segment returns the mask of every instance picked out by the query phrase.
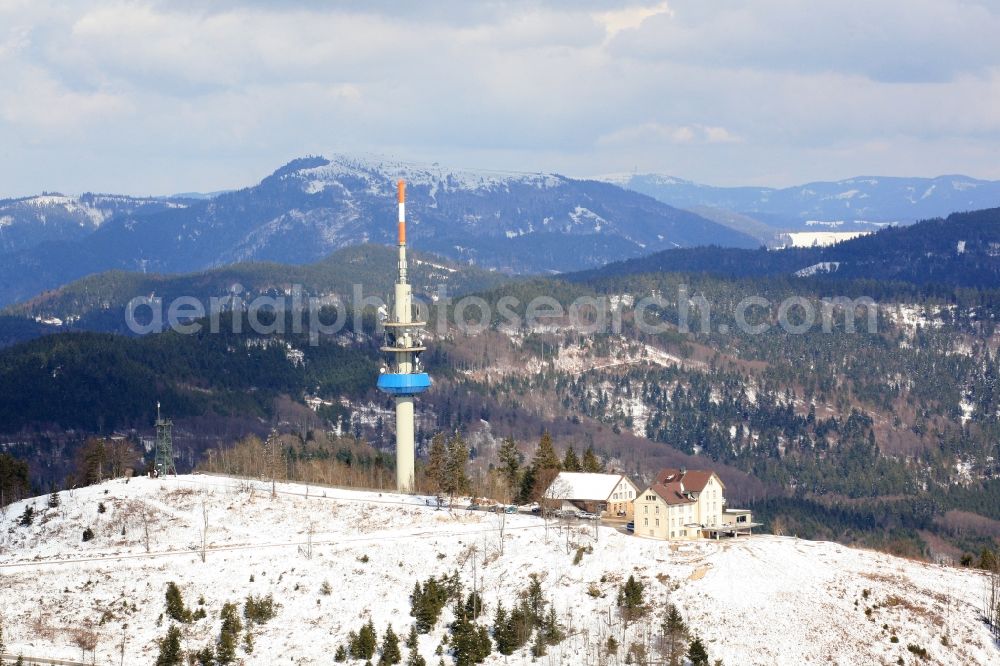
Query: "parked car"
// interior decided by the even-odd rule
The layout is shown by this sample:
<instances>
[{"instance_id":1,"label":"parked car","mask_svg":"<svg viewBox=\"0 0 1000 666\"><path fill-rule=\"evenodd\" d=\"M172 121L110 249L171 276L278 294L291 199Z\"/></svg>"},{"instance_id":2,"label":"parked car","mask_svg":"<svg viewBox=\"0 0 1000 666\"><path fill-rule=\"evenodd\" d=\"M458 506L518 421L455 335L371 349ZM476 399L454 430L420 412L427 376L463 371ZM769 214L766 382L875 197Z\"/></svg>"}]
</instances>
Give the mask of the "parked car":
<instances>
[{"instance_id":1,"label":"parked car","mask_svg":"<svg viewBox=\"0 0 1000 666\"><path fill-rule=\"evenodd\" d=\"M635 523L633 522L628 522L626 525L626 530L629 532L634 533L635 529Z\"/></svg>"},{"instance_id":2,"label":"parked car","mask_svg":"<svg viewBox=\"0 0 1000 666\"><path fill-rule=\"evenodd\" d=\"M575 516L579 519L588 520L595 520L600 519L598 515L594 513L586 511L577 511Z\"/></svg>"},{"instance_id":3,"label":"parked car","mask_svg":"<svg viewBox=\"0 0 1000 666\"><path fill-rule=\"evenodd\" d=\"M482 509L482 506L474 502L468 505L466 509L469 511L479 510Z\"/></svg>"},{"instance_id":4,"label":"parked car","mask_svg":"<svg viewBox=\"0 0 1000 666\"><path fill-rule=\"evenodd\" d=\"M513 514L517 513L518 509L516 505L508 505L503 508L503 512L506 514Z\"/></svg>"},{"instance_id":5,"label":"parked car","mask_svg":"<svg viewBox=\"0 0 1000 666\"><path fill-rule=\"evenodd\" d=\"M537 503L533 503L531 507L531 513L537 515L541 513L541 507Z\"/></svg>"}]
</instances>

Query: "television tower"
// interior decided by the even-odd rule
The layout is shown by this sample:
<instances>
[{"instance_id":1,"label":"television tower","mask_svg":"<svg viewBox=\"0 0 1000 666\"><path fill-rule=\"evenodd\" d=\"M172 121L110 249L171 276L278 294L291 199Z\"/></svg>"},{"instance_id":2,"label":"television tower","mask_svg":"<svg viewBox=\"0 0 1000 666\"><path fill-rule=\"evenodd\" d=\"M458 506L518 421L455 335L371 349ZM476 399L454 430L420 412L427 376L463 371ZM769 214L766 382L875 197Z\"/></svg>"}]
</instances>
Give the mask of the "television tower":
<instances>
[{"instance_id":1,"label":"television tower","mask_svg":"<svg viewBox=\"0 0 1000 666\"><path fill-rule=\"evenodd\" d=\"M165 420L161 418L160 409L160 403L157 401L157 418L155 423L156 433L154 468L158 477L162 477L172 472L176 477L177 473L173 459L172 442L172 429L173 423L170 419Z\"/></svg>"},{"instance_id":2,"label":"television tower","mask_svg":"<svg viewBox=\"0 0 1000 666\"><path fill-rule=\"evenodd\" d=\"M428 389L431 384L430 376L421 370L419 354L426 350L416 333L427 323L413 320L412 290L407 278L405 208L405 181L398 180L398 274L394 289L392 308L384 322L385 340L381 350L387 354L387 367L382 370L377 383L378 389L395 397L396 417L396 472L397 490L402 493L412 492L414 488L415 472L414 463L414 396Z\"/></svg>"}]
</instances>

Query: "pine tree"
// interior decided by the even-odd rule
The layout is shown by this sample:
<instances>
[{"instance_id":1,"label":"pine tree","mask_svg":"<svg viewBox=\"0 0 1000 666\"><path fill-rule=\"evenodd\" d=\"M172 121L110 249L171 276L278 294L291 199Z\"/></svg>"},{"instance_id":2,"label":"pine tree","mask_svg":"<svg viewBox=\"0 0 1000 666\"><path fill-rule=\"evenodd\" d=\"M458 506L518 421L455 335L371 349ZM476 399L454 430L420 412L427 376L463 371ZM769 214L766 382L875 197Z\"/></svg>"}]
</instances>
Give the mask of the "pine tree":
<instances>
[{"instance_id":1,"label":"pine tree","mask_svg":"<svg viewBox=\"0 0 1000 666\"><path fill-rule=\"evenodd\" d=\"M521 455L513 438L506 438L502 443L498 453L499 472L506 482L512 498L519 489Z\"/></svg>"},{"instance_id":2,"label":"pine tree","mask_svg":"<svg viewBox=\"0 0 1000 666\"><path fill-rule=\"evenodd\" d=\"M569 446L566 451L562 465L562 469L569 472L580 472L582 469L581 464L577 456L573 447Z\"/></svg>"},{"instance_id":3,"label":"pine tree","mask_svg":"<svg viewBox=\"0 0 1000 666\"><path fill-rule=\"evenodd\" d=\"M525 504L531 501L534 495L537 476L537 472L533 466L527 466L521 475L519 495L517 500L519 504Z\"/></svg>"},{"instance_id":4,"label":"pine tree","mask_svg":"<svg viewBox=\"0 0 1000 666\"><path fill-rule=\"evenodd\" d=\"M478 592L471 591L466 601L464 610L467 617L473 620L478 619L483 609L483 604L482 599Z\"/></svg>"},{"instance_id":5,"label":"pine tree","mask_svg":"<svg viewBox=\"0 0 1000 666\"><path fill-rule=\"evenodd\" d=\"M411 625L410 631L405 642L405 644L409 651L409 655L405 666L426 666L426 662L423 657L419 654L419 643L417 630L415 625Z\"/></svg>"},{"instance_id":6,"label":"pine tree","mask_svg":"<svg viewBox=\"0 0 1000 666\"><path fill-rule=\"evenodd\" d=\"M610 657L612 656L616 656L618 651L619 645L617 640L613 636L609 636L605 646L607 655Z\"/></svg>"},{"instance_id":7,"label":"pine tree","mask_svg":"<svg viewBox=\"0 0 1000 666\"><path fill-rule=\"evenodd\" d=\"M358 634L355 648L351 654L356 658L369 660L374 656L377 645L377 634L372 620L370 618L361 629Z\"/></svg>"},{"instance_id":8,"label":"pine tree","mask_svg":"<svg viewBox=\"0 0 1000 666\"><path fill-rule=\"evenodd\" d=\"M165 637L159 641L159 645L160 651L156 661L156 666L178 666L182 665L181 644L180 646L181 632L177 626L171 625Z\"/></svg>"},{"instance_id":9,"label":"pine tree","mask_svg":"<svg viewBox=\"0 0 1000 666\"><path fill-rule=\"evenodd\" d=\"M176 583L170 581L167 585L165 596L166 602L166 613L168 617L178 622L186 623L191 621L191 611L185 607L181 593Z\"/></svg>"},{"instance_id":10,"label":"pine tree","mask_svg":"<svg viewBox=\"0 0 1000 666\"><path fill-rule=\"evenodd\" d=\"M531 610L528 604L527 600L522 599L520 603L511 610L510 615L509 624L512 630L513 642L514 650L521 648L529 641L535 624Z\"/></svg>"},{"instance_id":11,"label":"pine tree","mask_svg":"<svg viewBox=\"0 0 1000 666\"><path fill-rule=\"evenodd\" d=\"M449 594L448 584L445 577L440 581L431 576L422 587L416 582L411 597L411 614L415 619L417 633L429 633L436 623L442 610L447 602Z\"/></svg>"},{"instance_id":12,"label":"pine tree","mask_svg":"<svg viewBox=\"0 0 1000 666\"><path fill-rule=\"evenodd\" d=\"M444 488L446 484L445 474L447 463L447 448L444 435L440 433L433 437L431 443L428 454L428 463L426 469L426 475L432 487L435 492L444 492Z\"/></svg>"},{"instance_id":13,"label":"pine tree","mask_svg":"<svg viewBox=\"0 0 1000 666\"><path fill-rule=\"evenodd\" d=\"M550 605L548 614L543 622L541 630L548 645L556 645L562 641L565 637L565 633L560 625L556 616L554 607Z\"/></svg>"},{"instance_id":14,"label":"pine tree","mask_svg":"<svg viewBox=\"0 0 1000 666\"><path fill-rule=\"evenodd\" d=\"M631 574L625 584L620 588L617 600L617 604L621 610L622 615L626 622L636 619L644 614L645 610L643 597L644 589L644 585L635 579Z\"/></svg>"},{"instance_id":15,"label":"pine tree","mask_svg":"<svg viewBox=\"0 0 1000 666\"><path fill-rule=\"evenodd\" d=\"M670 666L678 666L682 657L688 638L688 629L677 607L669 602L661 628L663 639L663 653Z\"/></svg>"},{"instance_id":16,"label":"pine tree","mask_svg":"<svg viewBox=\"0 0 1000 666\"><path fill-rule=\"evenodd\" d=\"M585 472L598 473L605 472L604 467L601 463L593 450L592 446L588 446L584 453L582 461L582 470Z\"/></svg>"},{"instance_id":17,"label":"pine tree","mask_svg":"<svg viewBox=\"0 0 1000 666\"><path fill-rule=\"evenodd\" d=\"M212 646L210 644L198 652L195 658L196 660L197 666L215 666L216 662L215 657L215 653Z\"/></svg>"},{"instance_id":18,"label":"pine tree","mask_svg":"<svg viewBox=\"0 0 1000 666\"><path fill-rule=\"evenodd\" d=\"M709 666L709 657L706 649L699 637L696 637L690 644L687 654L687 658L690 662L691 666Z\"/></svg>"},{"instance_id":19,"label":"pine tree","mask_svg":"<svg viewBox=\"0 0 1000 666\"><path fill-rule=\"evenodd\" d=\"M560 462L554 448L551 436L546 430L542 435L532 463L532 466L537 470L544 470L549 469L556 470L560 469Z\"/></svg>"},{"instance_id":20,"label":"pine tree","mask_svg":"<svg viewBox=\"0 0 1000 666\"><path fill-rule=\"evenodd\" d=\"M541 624L543 620L543 615L545 604L545 599L541 588L541 584L537 574L531 573L529 576L529 584L524 593L524 598L531 615L532 626Z\"/></svg>"},{"instance_id":21,"label":"pine tree","mask_svg":"<svg viewBox=\"0 0 1000 666\"><path fill-rule=\"evenodd\" d=\"M483 626L477 626L477 645L476 662L480 663L486 659L492 652L492 643L490 639L488 630Z\"/></svg>"},{"instance_id":22,"label":"pine tree","mask_svg":"<svg viewBox=\"0 0 1000 666\"><path fill-rule=\"evenodd\" d=\"M22 514L19 520L19 525L26 527L32 525L34 517L34 505L26 505Z\"/></svg>"},{"instance_id":23,"label":"pine tree","mask_svg":"<svg viewBox=\"0 0 1000 666\"><path fill-rule=\"evenodd\" d=\"M466 472L466 467L469 455L468 447L460 434L456 433L449 441L447 452L447 461L445 471L445 486L443 490L451 496L460 494L468 488L469 482Z\"/></svg>"},{"instance_id":24,"label":"pine tree","mask_svg":"<svg viewBox=\"0 0 1000 666\"><path fill-rule=\"evenodd\" d=\"M545 656L547 652L546 642L541 631L536 634L536 639L531 648L531 653L533 657L538 657Z\"/></svg>"},{"instance_id":25,"label":"pine tree","mask_svg":"<svg viewBox=\"0 0 1000 666\"><path fill-rule=\"evenodd\" d=\"M510 620L502 602L498 602L493 621L493 636L497 651L501 654L507 656L512 655L516 647L516 638L513 625Z\"/></svg>"},{"instance_id":26,"label":"pine tree","mask_svg":"<svg viewBox=\"0 0 1000 666\"><path fill-rule=\"evenodd\" d=\"M386 630L381 648L379 662L379 666L389 666L400 663L401 656L398 639L390 624Z\"/></svg>"},{"instance_id":27,"label":"pine tree","mask_svg":"<svg viewBox=\"0 0 1000 666\"><path fill-rule=\"evenodd\" d=\"M58 508L60 505L60 499L58 491L53 488L53 489L48 499L47 506L50 508Z\"/></svg>"},{"instance_id":28,"label":"pine tree","mask_svg":"<svg viewBox=\"0 0 1000 666\"><path fill-rule=\"evenodd\" d=\"M220 615L222 621L216 653L216 662L223 666L235 662L238 638L244 627L235 604L228 602L223 605Z\"/></svg>"},{"instance_id":29,"label":"pine tree","mask_svg":"<svg viewBox=\"0 0 1000 666\"><path fill-rule=\"evenodd\" d=\"M334 661L338 663L346 662L347 658L347 652L344 646L340 645L335 652Z\"/></svg>"},{"instance_id":30,"label":"pine tree","mask_svg":"<svg viewBox=\"0 0 1000 666\"><path fill-rule=\"evenodd\" d=\"M236 637L234 634L221 631L217 646L216 655L216 661L220 666L224 666L234 663L236 658Z\"/></svg>"},{"instance_id":31,"label":"pine tree","mask_svg":"<svg viewBox=\"0 0 1000 666\"><path fill-rule=\"evenodd\" d=\"M461 603L456 603L456 619L451 626L452 636L451 642L456 666L471 666L482 662L492 652L492 645L485 627L478 626L465 614Z\"/></svg>"}]
</instances>

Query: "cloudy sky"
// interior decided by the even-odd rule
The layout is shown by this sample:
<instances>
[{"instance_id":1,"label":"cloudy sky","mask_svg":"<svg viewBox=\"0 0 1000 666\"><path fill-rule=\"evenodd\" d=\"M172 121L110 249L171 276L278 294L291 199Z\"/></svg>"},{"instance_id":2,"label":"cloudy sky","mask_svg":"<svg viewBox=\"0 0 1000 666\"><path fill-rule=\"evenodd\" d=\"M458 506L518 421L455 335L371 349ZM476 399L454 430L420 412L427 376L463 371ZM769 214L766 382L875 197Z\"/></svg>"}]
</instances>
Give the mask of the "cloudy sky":
<instances>
[{"instance_id":1,"label":"cloudy sky","mask_svg":"<svg viewBox=\"0 0 1000 666\"><path fill-rule=\"evenodd\" d=\"M559 172L576 177L635 170L666 173L713 184L782 185L865 174L930 176L950 172L1000 180L1000 0L677 0L628 4L591 0L482 2L288 1L148 1L0 0L0 197L50 190L149 193L209 191L251 184L293 157L334 151L375 153L460 167Z\"/></svg>"}]
</instances>

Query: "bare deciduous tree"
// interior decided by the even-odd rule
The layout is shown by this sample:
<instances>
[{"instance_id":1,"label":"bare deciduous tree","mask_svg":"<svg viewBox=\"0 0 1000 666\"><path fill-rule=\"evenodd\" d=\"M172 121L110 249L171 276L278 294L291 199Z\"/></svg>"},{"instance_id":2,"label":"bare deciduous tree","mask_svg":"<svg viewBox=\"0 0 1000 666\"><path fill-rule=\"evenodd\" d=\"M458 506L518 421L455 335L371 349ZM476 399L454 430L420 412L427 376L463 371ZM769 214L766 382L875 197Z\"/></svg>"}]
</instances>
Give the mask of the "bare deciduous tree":
<instances>
[{"instance_id":1,"label":"bare deciduous tree","mask_svg":"<svg viewBox=\"0 0 1000 666\"><path fill-rule=\"evenodd\" d=\"M207 549L207 542L208 522L206 501L204 497L202 497L202 519L203 517L202 533L201 559L203 563L206 561Z\"/></svg>"},{"instance_id":2,"label":"bare deciduous tree","mask_svg":"<svg viewBox=\"0 0 1000 666\"><path fill-rule=\"evenodd\" d=\"M546 471L556 471L548 481L541 498L540 507L544 523L545 533L545 540L548 541L549 520L557 515L561 510L562 500L567 499L570 491L570 487L568 483L558 477L558 470L543 470Z\"/></svg>"}]
</instances>

